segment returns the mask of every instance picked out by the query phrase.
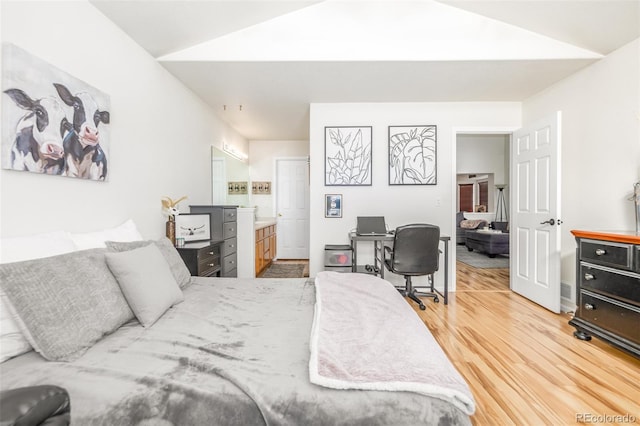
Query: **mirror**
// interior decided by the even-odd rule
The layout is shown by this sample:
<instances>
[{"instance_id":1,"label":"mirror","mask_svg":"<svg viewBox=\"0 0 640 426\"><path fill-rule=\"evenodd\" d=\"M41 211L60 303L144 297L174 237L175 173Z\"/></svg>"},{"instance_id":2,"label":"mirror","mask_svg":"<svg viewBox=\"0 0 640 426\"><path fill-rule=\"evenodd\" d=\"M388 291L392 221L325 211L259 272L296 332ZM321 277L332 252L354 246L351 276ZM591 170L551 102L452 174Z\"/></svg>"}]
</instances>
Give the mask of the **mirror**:
<instances>
[{"instance_id":1,"label":"mirror","mask_svg":"<svg viewBox=\"0 0 640 426\"><path fill-rule=\"evenodd\" d=\"M212 147L211 154L212 197L212 205L237 205L241 207L247 207L249 204L249 168L248 164L237 159L215 147Z\"/></svg>"}]
</instances>

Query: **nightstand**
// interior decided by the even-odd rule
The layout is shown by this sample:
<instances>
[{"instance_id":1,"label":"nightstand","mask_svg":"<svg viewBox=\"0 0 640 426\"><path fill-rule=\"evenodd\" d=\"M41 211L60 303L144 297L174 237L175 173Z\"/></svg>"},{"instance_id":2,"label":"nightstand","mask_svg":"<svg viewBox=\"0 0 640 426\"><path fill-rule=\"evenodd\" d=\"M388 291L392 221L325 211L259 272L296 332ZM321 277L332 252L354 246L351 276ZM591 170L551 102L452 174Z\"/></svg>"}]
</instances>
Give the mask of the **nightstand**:
<instances>
[{"instance_id":1,"label":"nightstand","mask_svg":"<svg viewBox=\"0 0 640 426\"><path fill-rule=\"evenodd\" d=\"M190 272L192 276L200 276L205 277L220 276L221 266L221 247L224 241L205 241L199 242L186 243L183 247L176 248Z\"/></svg>"}]
</instances>

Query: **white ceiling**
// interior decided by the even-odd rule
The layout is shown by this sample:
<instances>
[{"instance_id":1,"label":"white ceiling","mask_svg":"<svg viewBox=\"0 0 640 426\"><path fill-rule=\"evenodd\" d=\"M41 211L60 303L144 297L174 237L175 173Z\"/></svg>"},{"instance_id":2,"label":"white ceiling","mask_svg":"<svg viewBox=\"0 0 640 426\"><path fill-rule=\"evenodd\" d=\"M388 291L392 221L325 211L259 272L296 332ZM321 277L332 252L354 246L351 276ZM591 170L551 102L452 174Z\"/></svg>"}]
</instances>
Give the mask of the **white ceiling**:
<instances>
[{"instance_id":1,"label":"white ceiling","mask_svg":"<svg viewBox=\"0 0 640 426\"><path fill-rule=\"evenodd\" d=\"M363 0L293 1L245 0L89 0L101 11L211 106L218 115L249 140L308 140L309 104L315 102L521 101L640 36L640 0L503 0L499 1L457 0L368 1Z\"/></svg>"}]
</instances>

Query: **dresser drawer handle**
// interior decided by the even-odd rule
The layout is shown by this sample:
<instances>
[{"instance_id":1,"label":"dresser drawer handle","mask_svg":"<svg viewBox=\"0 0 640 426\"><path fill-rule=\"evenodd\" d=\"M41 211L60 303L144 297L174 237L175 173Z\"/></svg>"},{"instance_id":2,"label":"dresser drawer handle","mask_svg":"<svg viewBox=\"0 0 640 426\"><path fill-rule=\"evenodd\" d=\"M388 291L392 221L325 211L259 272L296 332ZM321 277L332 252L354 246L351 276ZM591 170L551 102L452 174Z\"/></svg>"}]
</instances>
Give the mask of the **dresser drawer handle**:
<instances>
[{"instance_id":1,"label":"dresser drawer handle","mask_svg":"<svg viewBox=\"0 0 640 426\"><path fill-rule=\"evenodd\" d=\"M589 273L585 273L584 275L584 279L587 281L594 280L595 278L595 276L594 275Z\"/></svg>"},{"instance_id":2,"label":"dresser drawer handle","mask_svg":"<svg viewBox=\"0 0 640 426\"><path fill-rule=\"evenodd\" d=\"M587 303L586 302L584 306L585 310L594 310L595 308L595 306L591 304Z\"/></svg>"},{"instance_id":3,"label":"dresser drawer handle","mask_svg":"<svg viewBox=\"0 0 640 426\"><path fill-rule=\"evenodd\" d=\"M210 255L212 255L216 254L212 251L207 253Z\"/></svg>"},{"instance_id":4,"label":"dresser drawer handle","mask_svg":"<svg viewBox=\"0 0 640 426\"><path fill-rule=\"evenodd\" d=\"M209 263L208 266L213 267L217 265L214 263Z\"/></svg>"},{"instance_id":5,"label":"dresser drawer handle","mask_svg":"<svg viewBox=\"0 0 640 426\"><path fill-rule=\"evenodd\" d=\"M601 256L605 254L606 254L606 250L602 249L596 249L595 252L596 255Z\"/></svg>"}]
</instances>

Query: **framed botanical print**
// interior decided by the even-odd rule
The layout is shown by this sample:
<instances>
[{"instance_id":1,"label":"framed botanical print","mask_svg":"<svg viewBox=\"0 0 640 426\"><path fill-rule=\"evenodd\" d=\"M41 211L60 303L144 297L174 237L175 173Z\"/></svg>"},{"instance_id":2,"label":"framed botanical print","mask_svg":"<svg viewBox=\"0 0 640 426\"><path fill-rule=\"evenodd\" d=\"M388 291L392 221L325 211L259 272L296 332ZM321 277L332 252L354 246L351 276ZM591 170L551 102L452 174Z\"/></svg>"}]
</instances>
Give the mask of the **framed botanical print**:
<instances>
[{"instance_id":1,"label":"framed botanical print","mask_svg":"<svg viewBox=\"0 0 640 426\"><path fill-rule=\"evenodd\" d=\"M348 127L325 127L325 186L349 186L372 185L371 169L372 135L372 127Z\"/></svg>"},{"instance_id":2,"label":"framed botanical print","mask_svg":"<svg viewBox=\"0 0 640 426\"><path fill-rule=\"evenodd\" d=\"M388 140L389 148L389 185L437 185L437 130L435 125L424 125L422 126L389 126L389 136Z\"/></svg>"}]
</instances>

